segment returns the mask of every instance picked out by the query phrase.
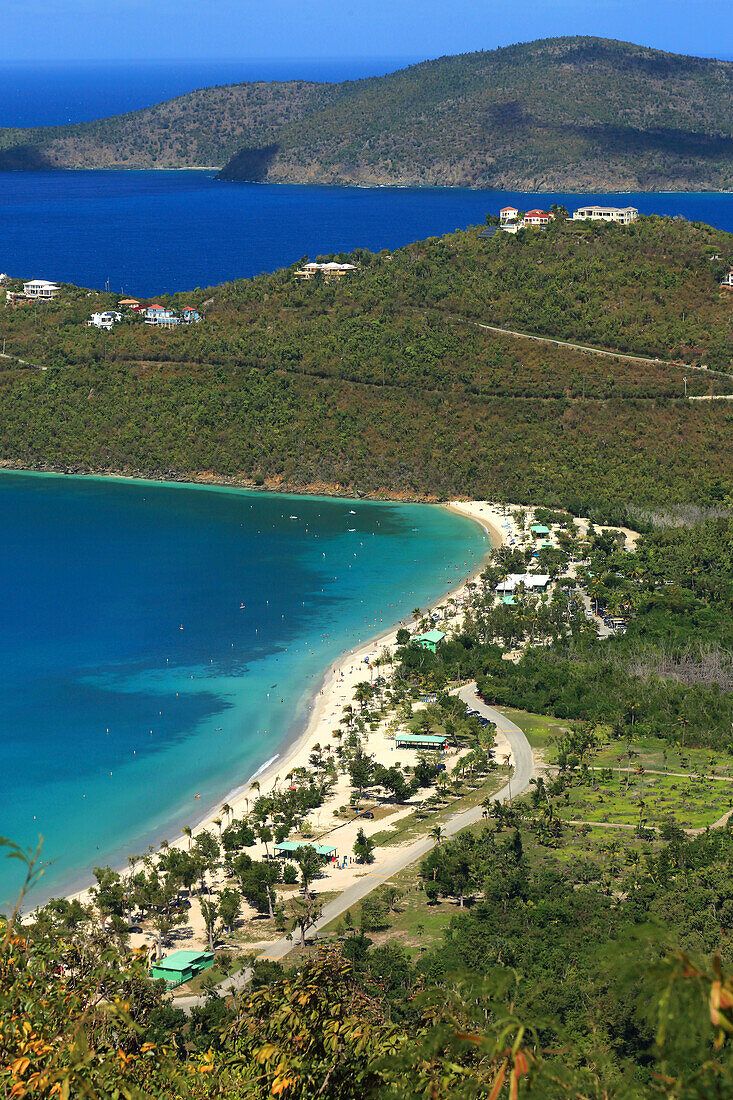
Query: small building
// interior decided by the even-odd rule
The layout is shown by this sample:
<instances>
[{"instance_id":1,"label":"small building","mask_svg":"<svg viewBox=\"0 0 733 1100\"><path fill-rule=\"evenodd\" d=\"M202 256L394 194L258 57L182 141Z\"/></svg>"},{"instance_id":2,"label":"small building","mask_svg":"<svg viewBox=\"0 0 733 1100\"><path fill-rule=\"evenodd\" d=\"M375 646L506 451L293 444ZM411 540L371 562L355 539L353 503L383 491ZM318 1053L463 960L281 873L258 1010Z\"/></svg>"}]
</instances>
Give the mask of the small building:
<instances>
[{"instance_id":1,"label":"small building","mask_svg":"<svg viewBox=\"0 0 733 1100\"><path fill-rule=\"evenodd\" d=\"M501 209L499 215L501 223L518 220L519 212L518 208L508 206Z\"/></svg>"},{"instance_id":2,"label":"small building","mask_svg":"<svg viewBox=\"0 0 733 1100\"><path fill-rule=\"evenodd\" d=\"M159 304L152 304L145 309L145 324L169 327L180 323L180 319L171 308L163 306Z\"/></svg>"},{"instance_id":3,"label":"small building","mask_svg":"<svg viewBox=\"0 0 733 1100\"><path fill-rule=\"evenodd\" d=\"M638 219L638 209L631 207L621 208L592 205L577 209L572 216L572 220L580 220L603 221L626 225Z\"/></svg>"},{"instance_id":4,"label":"small building","mask_svg":"<svg viewBox=\"0 0 733 1100\"><path fill-rule=\"evenodd\" d=\"M311 280L318 273L322 274L323 278L327 280L342 278L357 270L357 266L349 263L340 264L333 261L326 263L308 262L302 268L294 272L295 276L304 281Z\"/></svg>"},{"instance_id":5,"label":"small building","mask_svg":"<svg viewBox=\"0 0 733 1100\"><path fill-rule=\"evenodd\" d=\"M324 845L314 844L306 840L296 842L292 841L285 841L274 845L273 851L275 856L286 856L291 855L300 849L306 847L310 847L314 849L319 856L329 860L335 858L337 854L337 849L330 845Z\"/></svg>"},{"instance_id":6,"label":"small building","mask_svg":"<svg viewBox=\"0 0 733 1100\"><path fill-rule=\"evenodd\" d=\"M192 306L184 306L181 311L181 315L183 322L187 324L194 323L198 323L201 319L200 313Z\"/></svg>"},{"instance_id":7,"label":"small building","mask_svg":"<svg viewBox=\"0 0 733 1100\"><path fill-rule=\"evenodd\" d=\"M398 733L395 737L396 748L424 749L435 750L445 750L449 746L445 735L438 735L410 733Z\"/></svg>"},{"instance_id":8,"label":"small building","mask_svg":"<svg viewBox=\"0 0 733 1100\"><path fill-rule=\"evenodd\" d=\"M118 301L118 307L122 309L131 309L140 305L139 300L131 298L126 298Z\"/></svg>"},{"instance_id":9,"label":"small building","mask_svg":"<svg viewBox=\"0 0 733 1100\"><path fill-rule=\"evenodd\" d=\"M164 979L170 989L180 985L213 966L214 962L214 953L209 951L180 950L153 964L150 970L150 977L154 979Z\"/></svg>"},{"instance_id":10,"label":"small building","mask_svg":"<svg viewBox=\"0 0 733 1100\"><path fill-rule=\"evenodd\" d=\"M87 323L88 326L96 327L102 329L111 329L115 323L121 322L123 318L119 311L108 311L93 313Z\"/></svg>"},{"instance_id":11,"label":"small building","mask_svg":"<svg viewBox=\"0 0 733 1100\"><path fill-rule=\"evenodd\" d=\"M537 209L527 212L524 216L524 224L537 227L546 227L552 221L554 216L550 213Z\"/></svg>"},{"instance_id":12,"label":"small building","mask_svg":"<svg viewBox=\"0 0 733 1100\"><path fill-rule=\"evenodd\" d=\"M510 222L505 222L501 224L500 229L505 232L512 234L516 234L519 230L524 227L524 223L519 221L512 221Z\"/></svg>"},{"instance_id":13,"label":"small building","mask_svg":"<svg viewBox=\"0 0 733 1100\"><path fill-rule=\"evenodd\" d=\"M416 636L411 639L421 646L435 653L438 645L445 637L445 633L434 629L421 635Z\"/></svg>"},{"instance_id":14,"label":"small building","mask_svg":"<svg viewBox=\"0 0 733 1100\"><path fill-rule=\"evenodd\" d=\"M537 523L531 525L530 530L533 535L537 538L546 538L550 533L550 529L545 525Z\"/></svg>"},{"instance_id":15,"label":"small building","mask_svg":"<svg viewBox=\"0 0 733 1100\"><path fill-rule=\"evenodd\" d=\"M23 292L27 298L35 300L51 300L56 298L59 293L59 286L55 282L39 279L34 279L23 284Z\"/></svg>"},{"instance_id":16,"label":"small building","mask_svg":"<svg viewBox=\"0 0 733 1100\"><path fill-rule=\"evenodd\" d=\"M506 593L513 594L521 587L528 591L535 592L545 592L550 581L549 575L524 573L525 574L510 574L507 579L497 586L496 591L500 596Z\"/></svg>"},{"instance_id":17,"label":"small building","mask_svg":"<svg viewBox=\"0 0 733 1100\"><path fill-rule=\"evenodd\" d=\"M726 287L733 288L733 270L731 270L724 278L721 283L721 287Z\"/></svg>"}]
</instances>

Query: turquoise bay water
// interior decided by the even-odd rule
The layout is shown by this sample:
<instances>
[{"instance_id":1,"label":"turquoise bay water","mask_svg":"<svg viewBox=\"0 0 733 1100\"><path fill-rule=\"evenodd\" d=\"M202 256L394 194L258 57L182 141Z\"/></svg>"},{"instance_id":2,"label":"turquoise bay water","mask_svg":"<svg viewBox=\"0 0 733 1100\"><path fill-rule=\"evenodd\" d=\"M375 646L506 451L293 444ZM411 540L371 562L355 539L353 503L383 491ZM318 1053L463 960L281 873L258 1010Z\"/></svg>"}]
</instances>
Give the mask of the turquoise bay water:
<instances>
[{"instance_id":1,"label":"turquoise bay water","mask_svg":"<svg viewBox=\"0 0 733 1100\"><path fill-rule=\"evenodd\" d=\"M477 524L435 506L383 504L138 482L7 473L0 475L0 576L0 723L4 753L0 833L27 847L44 836L44 859L51 861L35 899L86 884L93 865L123 863L125 856L180 833L285 747L306 724L310 699L328 665L350 647L373 636L449 590L478 566L490 543ZM0 909L18 887L22 868L13 860L0 860Z\"/></svg>"}]
</instances>

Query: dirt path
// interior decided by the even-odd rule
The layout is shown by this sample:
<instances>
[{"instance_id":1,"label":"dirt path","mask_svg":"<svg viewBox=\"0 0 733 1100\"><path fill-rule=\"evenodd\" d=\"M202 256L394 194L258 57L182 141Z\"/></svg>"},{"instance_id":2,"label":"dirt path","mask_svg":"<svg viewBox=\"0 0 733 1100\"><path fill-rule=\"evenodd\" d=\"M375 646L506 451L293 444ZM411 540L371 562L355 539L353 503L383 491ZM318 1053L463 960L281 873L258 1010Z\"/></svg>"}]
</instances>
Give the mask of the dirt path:
<instances>
[{"instance_id":1,"label":"dirt path","mask_svg":"<svg viewBox=\"0 0 733 1100\"><path fill-rule=\"evenodd\" d=\"M609 358L645 363L660 366L672 367L679 370L697 370L716 377L733 378L732 374L719 371L712 371L707 368L635 354L611 350L588 345L583 345L550 337L535 335L509 329L504 327L469 321L478 328L496 333L593 354ZM729 399L733 399L733 395L719 395ZM700 397L694 399L698 400L709 399Z\"/></svg>"}]
</instances>

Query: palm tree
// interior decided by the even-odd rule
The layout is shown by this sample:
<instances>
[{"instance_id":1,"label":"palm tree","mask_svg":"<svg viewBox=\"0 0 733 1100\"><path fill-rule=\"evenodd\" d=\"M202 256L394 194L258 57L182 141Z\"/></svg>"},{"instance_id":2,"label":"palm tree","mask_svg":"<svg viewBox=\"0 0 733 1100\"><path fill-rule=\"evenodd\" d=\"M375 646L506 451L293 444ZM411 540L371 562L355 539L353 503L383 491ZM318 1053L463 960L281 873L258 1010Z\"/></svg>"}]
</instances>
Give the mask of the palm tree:
<instances>
[{"instance_id":1,"label":"palm tree","mask_svg":"<svg viewBox=\"0 0 733 1100\"><path fill-rule=\"evenodd\" d=\"M435 844L440 844L444 836L444 831L441 825L435 824L429 831L429 837L437 843Z\"/></svg>"},{"instance_id":2,"label":"palm tree","mask_svg":"<svg viewBox=\"0 0 733 1100\"><path fill-rule=\"evenodd\" d=\"M188 826L184 826L182 831L184 835L188 838L188 850L190 851L191 846L192 834L192 827Z\"/></svg>"},{"instance_id":3,"label":"palm tree","mask_svg":"<svg viewBox=\"0 0 733 1100\"><path fill-rule=\"evenodd\" d=\"M213 821L218 827L219 835L221 839L222 825L222 821L221 817L214 817Z\"/></svg>"},{"instance_id":4,"label":"palm tree","mask_svg":"<svg viewBox=\"0 0 733 1100\"><path fill-rule=\"evenodd\" d=\"M260 785L259 781L255 780L250 784L249 791L256 791L259 795L260 789Z\"/></svg>"},{"instance_id":5,"label":"palm tree","mask_svg":"<svg viewBox=\"0 0 733 1100\"><path fill-rule=\"evenodd\" d=\"M502 757L502 762L509 770L511 758L509 754L504 754ZM511 803L512 799L511 790L511 772L509 772L508 778L508 782L509 802Z\"/></svg>"},{"instance_id":6,"label":"palm tree","mask_svg":"<svg viewBox=\"0 0 733 1100\"><path fill-rule=\"evenodd\" d=\"M220 812L224 815L229 819L229 818L233 813L232 807L226 802L221 806L221 810Z\"/></svg>"}]
</instances>

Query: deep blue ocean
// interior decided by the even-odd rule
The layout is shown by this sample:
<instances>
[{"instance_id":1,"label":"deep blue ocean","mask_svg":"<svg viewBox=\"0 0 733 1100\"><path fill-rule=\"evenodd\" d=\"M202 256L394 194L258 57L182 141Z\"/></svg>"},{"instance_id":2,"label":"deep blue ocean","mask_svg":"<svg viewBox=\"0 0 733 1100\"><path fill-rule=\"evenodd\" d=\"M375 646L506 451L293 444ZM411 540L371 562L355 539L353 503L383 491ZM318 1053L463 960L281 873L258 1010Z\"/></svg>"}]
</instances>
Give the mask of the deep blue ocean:
<instances>
[{"instance_id":1,"label":"deep blue ocean","mask_svg":"<svg viewBox=\"0 0 733 1100\"><path fill-rule=\"evenodd\" d=\"M486 214L513 202L523 208L559 201L571 208L591 200L636 206L644 213L680 215L733 231L733 194L639 194L611 195L525 194L458 189L346 188L225 183L215 180L212 172L190 171L96 171L0 173L0 271L28 278L46 278L146 297L181 290L189 290L277 269L301 259L364 246L378 251L483 222Z\"/></svg>"},{"instance_id":2,"label":"deep blue ocean","mask_svg":"<svg viewBox=\"0 0 733 1100\"><path fill-rule=\"evenodd\" d=\"M199 88L240 82L301 79L322 82L336 82L380 75L402 68L421 59L417 57L398 56L377 58L289 58L111 62L0 62L0 126L60 125L106 117L149 106Z\"/></svg>"},{"instance_id":3,"label":"deep blue ocean","mask_svg":"<svg viewBox=\"0 0 733 1100\"><path fill-rule=\"evenodd\" d=\"M0 804L0 833L28 846L44 835L44 857L52 862L37 896L84 884L93 865L117 861L178 832L278 752L306 720L308 700L328 664L354 643L374 635L445 591L474 568L489 547L478 526L435 507L356 503L186 487L2 473L0 477L0 574L4 579L0 613L0 717L6 764ZM302 258L364 246L379 250L480 222L503 205L576 205L590 199L636 205L642 212L679 215L733 230L732 194L540 195L448 189L368 189L227 184L201 171L0 173L0 271L149 296L269 271ZM350 62L210 65L64 68L0 67L0 125L74 121L139 107L205 84L260 78L345 79L394 69L399 62ZM16 890L20 867L0 858L0 905Z\"/></svg>"},{"instance_id":4,"label":"deep blue ocean","mask_svg":"<svg viewBox=\"0 0 733 1100\"><path fill-rule=\"evenodd\" d=\"M86 883L93 866L122 863L127 855L176 836L278 753L306 724L309 702L329 664L353 645L371 638L456 585L477 567L490 545L480 526L437 506L380 504L197 487L3 472L0 476L0 575L4 578L0 614L0 727L4 746L0 834L26 846L44 837L43 858L52 862L36 897ZM20 864L0 857L0 909L19 886Z\"/></svg>"}]
</instances>

